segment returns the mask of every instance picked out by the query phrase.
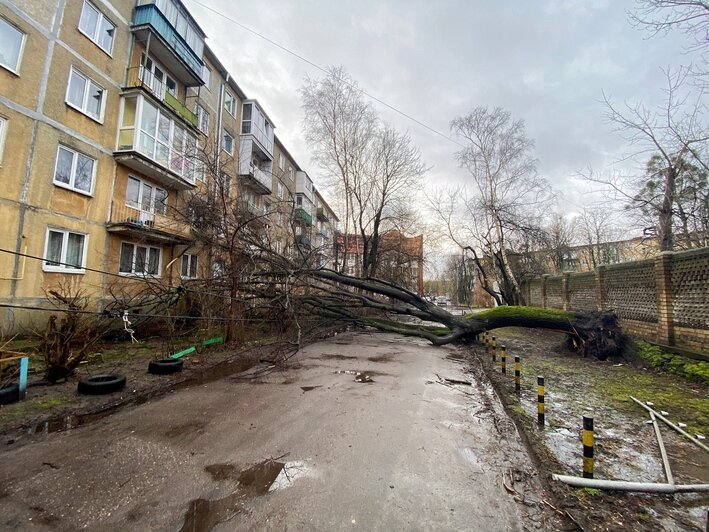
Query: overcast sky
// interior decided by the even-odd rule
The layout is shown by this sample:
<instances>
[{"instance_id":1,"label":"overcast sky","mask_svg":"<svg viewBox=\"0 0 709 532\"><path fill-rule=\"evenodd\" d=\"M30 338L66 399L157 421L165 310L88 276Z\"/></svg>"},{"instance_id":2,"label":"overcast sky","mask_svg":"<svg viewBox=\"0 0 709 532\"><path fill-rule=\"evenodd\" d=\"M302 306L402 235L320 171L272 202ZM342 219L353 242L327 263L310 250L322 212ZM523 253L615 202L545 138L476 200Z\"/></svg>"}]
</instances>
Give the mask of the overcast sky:
<instances>
[{"instance_id":1,"label":"overcast sky","mask_svg":"<svg viewBox=\"0 0 709 532\"><path fill-rule=\"evenodd\" d=\"M664 84L662 68L687 62L682 35L651 37L630 25L626 12L634 7L631 0L528 0L390 1L238 0L198 0L203 4L228 16L322 66L341 65L367 91L435 129L448 134L450 120L478 106L501 106L526 123L528 135L535 140L539 172L564 194L563 208L572 212L588 202L587 186L573 177L589 167L602 173L629 166L614 164L632 150L604 119L603 91L614 101L660 101ZM259 100L276 124L276 133L318 185L318 169L311 163L308 147L302 138L302 115L298 90L305 76L323 76L320 71L199 5L196 0L184 1L208 35L208 42L248 96ZM466 173L454 163L455 144L376 104L384 119L410 133L431 169L427 178L430 183L465 183Z\"/></svg>"}]
</instances>

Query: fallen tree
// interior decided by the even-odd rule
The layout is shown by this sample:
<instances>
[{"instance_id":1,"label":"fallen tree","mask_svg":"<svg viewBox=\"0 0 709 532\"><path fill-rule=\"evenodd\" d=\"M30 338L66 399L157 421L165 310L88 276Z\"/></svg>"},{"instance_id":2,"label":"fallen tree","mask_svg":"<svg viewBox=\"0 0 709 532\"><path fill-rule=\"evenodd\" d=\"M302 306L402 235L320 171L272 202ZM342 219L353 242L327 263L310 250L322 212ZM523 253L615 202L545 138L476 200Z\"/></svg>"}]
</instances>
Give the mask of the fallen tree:
<instances>
[{"instance_id":1,"label":"fallen tree","mask_svg":"<svg viewBox=\"0 0 709 532\"><path fill-rule=\"evenodd\" d=\"M356 325L373 327L382 331L423 338L436 345L470 341L483 332L505 327L524 327L549 329L567 333L569 347L585 356L593 356L603 359L618 352L625 340L614 312L576 312L532 307L504 306L474 314L454 315L411 291L383 280L372 278L363 279L349 276L328 269L302 270L295 275L307 276L320 282L313 285L310 293L298 295L294 300L303 310L319 317L348 322Z\"/></svg>"}]
</instances>

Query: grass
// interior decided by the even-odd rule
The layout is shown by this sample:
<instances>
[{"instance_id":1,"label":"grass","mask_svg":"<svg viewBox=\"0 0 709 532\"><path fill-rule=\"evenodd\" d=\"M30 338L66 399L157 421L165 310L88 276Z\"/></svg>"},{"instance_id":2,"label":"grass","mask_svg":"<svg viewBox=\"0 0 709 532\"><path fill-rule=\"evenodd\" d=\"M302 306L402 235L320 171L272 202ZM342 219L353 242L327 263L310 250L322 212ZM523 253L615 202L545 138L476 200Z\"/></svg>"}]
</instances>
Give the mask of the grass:
<instances>
[{"instance_id":1,"label":"grass","mask_svg":"<svg viewBox=\"0 0 709 532\"><path fill-rule=\"evenodd\" d=\"M0 419L9 420L26 416L35 416L56 408L70 404L74 398L70 396L64 397L57 397L31 401L22 401L9 405L3 406Z\"/></svg>"},{"instance_id":2,"label":"grass","mask_svg":"<svg viewBox=\"0 0 709 532\"><path fill-rule=\"evenodd\" d=\"M709 384L709 363L694 360L675 354L664 351L658 346L637 340L634 345L635 350L641 360L648 366L689 378L698 382Z\"/></svg>"},{"instance_id":3,"label":"grass","mask_svg":"<svg viewBox=\"0 0 709 532\"><path fill-rule=\"evenodd\" d=\"M511 306L501 306L475 314L469 314L464 317L469 318L490 319L505 318L536 319L569 319L574 316L570 313L562 310L554 309L547 309L535 307Z\"/></svg>"}]
</instances>

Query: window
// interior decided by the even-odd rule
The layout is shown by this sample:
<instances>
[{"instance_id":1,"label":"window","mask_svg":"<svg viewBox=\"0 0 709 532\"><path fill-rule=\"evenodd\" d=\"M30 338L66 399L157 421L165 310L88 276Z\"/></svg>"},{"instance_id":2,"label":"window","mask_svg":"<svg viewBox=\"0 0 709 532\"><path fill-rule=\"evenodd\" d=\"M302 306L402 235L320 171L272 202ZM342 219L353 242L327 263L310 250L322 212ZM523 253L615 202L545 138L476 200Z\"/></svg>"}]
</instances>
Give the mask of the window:
<instances>
[{"instance_id":1,"label":"window","mask_svg":"<svg viewBox=\"0 0 709 532\"><path fill-rule=\"evenodd\" d=\"M279 168L282 170L286 169L285 168L285 158L283 154L279 154Z\"/></svg>"},{"instance_id":2,"label":"window","mask_svg":"<svg viewBox=\"0 0 709 532\"><path fill-rule=\"evenodd\" d=\"M142 63L140 70L141 80L146 84L161 101L165 98L166 92L171 94L172 96L176 96L177 92L176 82L166 73L165 69L151 58L141 53Z\"/></svg>"},{"instance_id":3,"label":"window","mask_svg":"<svg viewBox=\"0 0 709 532\"><path fill-rule=\"evenodd\" d=\"M103 111L105 99L105 92L103 88L87 77L72 68L70 73L69 82L66 98L67 103L81 112L98 121L102 120Z\"/></svg>"},{"instance_id":4,"label":"window","mask_svg":"<svg viewBox=\"0 0 709 532\"><path fill-rule=\"evenodd\" d=\"M223 136L223 150L232 155L234 154L234 137L224 129Z\"/></svg>"},{"instance_id":5,"label":"window","mask_svg":"<svg viewBox=\"0 0 709 532\"><path fill-rule=\"evenodd\" d=\"M182 256L181 269L181 277L184 279L193 279L197 277L197 273L198 257L195 255L189 254L185 254Z\"/></svg>"},{"instance_id":6,"label":"window","mask_svg":"<svg viewBox=\"0 0 709 532\"><path fill-rule=\"evenodd\" d=\"M211 83L211 71L207 66L206 64L203 64L202 69L202 78L204 82L205 88L210 89Z\"/></svg>"},{"instance_id":7,"label":"window","mask_svg":"<svg viewBox=\"0 0 709 532\"><path fill-rule=\"evenodd\" d=\"M94 174L96 164L96 160L83 154L66 147L60 145L58 149L54 175L54 183L58 186L71 189L89 195L92 193Z\"/></svg>"},{"instance_id":8,"label":"window","mask_svg":"<svg viewBox=\"0 0 709 532\"><path fill-rule=\"evenodd\" d=\"M294 179L294 169L291 167L289 167L288 170L288 176L291 181Z\"/></svg>"},{"instance_id":9,"label":"window","mask_svg":"<svg viewBox=\"0 0 709 532\"><path fill-rule=\"evenodd\" d=\"M158 276L160 271L161 249L147 246L133 244L124 242L121 245L119 268L119 273L128 274L149 275Z\"/></svg>"},{"instance_id":10,"label":"window","mask_svg":"<svg viewBox=\"0 0 709 532\"><path fill-rule=\"evenodd\" d=\"M8 127L8 122L6 118L0 117L0 167L2 164L2 162L4 147L5 140Z\"/></svg>"},{"instance_id":11,"label":"window","mask_svg":"<svg viewBox=\"0 0 709 532\"><path fill-rule=\"evenodd\" d=\"M234 96L227 90L225 90L224 104L224 108L234 117L236 117L236 100Z\"/></svg>"},{"instance_id":12,"label":"window","mask_svg":"<svg viewBox=\"0 0 709 532\"><path fill-rule=\"evenodd\" d=\"M14 73L19 73L19 68L26 35L16 27L0 17L0 65Z\"/></svg>"},{"instance_id":13,"label":"window","mask_svg":"<svg viewBox=\"0 0 709 532\"><path fill-rule=\"evenodd\" d=\"M279 199L283 199L284 197L284 185L280 182L278 182L277 185L277 196Z\"/></svg>"},{"instance_id":14,"label":"window","mask_svg":"<svg viewBox=\"0 0 709 532\"><path fill-rule=\"evenodd\" d=\"M51 271L73 273L83 273L85 268L87 235L59 229L48 228L47 230L43 269L45 271Z\"/></svg>"},{"instance_id":15,"label":"window","mask_svg":"<svg viewBox=\"0 0 709 532\"><path fill-rule=\"evenodd\" d=\"M103 50L110 55L111 54L116 28L114 24L109 20L87 0L85 0L83 6L78 29Z\"/></svg>"},{"instance_id":16,"label":"window","mask_svg":"<svg viewBox=\"0 0 709 532\"><path fill-rule=\"evenodd\" d=\"M209 125L209 114L207 110L203 107L197 103L196 107L197 123L199 129L206 135L208 135Z\"/></svg>"},{"instance_id":17,"label":"window","mask_svg":"<svg viewBox=\"0 0 709 532\"><path fill-rule=\"evenodd\" d=\"M282 252L282 244L280 240L276 240L274 244L274 251L279 254L283 253Z\"/></svg>"},{"instance_id":18,"label":"window","mask_svg":"<svg viewBox=\"0 0 709 532\"><path fill-rule=\"evenodd\" d=\"M126 205L130 207L144 212L155 213L165 215L167 210L167 191L129 175L128 179L126 195Z\"/></svg>"}]
</instances>

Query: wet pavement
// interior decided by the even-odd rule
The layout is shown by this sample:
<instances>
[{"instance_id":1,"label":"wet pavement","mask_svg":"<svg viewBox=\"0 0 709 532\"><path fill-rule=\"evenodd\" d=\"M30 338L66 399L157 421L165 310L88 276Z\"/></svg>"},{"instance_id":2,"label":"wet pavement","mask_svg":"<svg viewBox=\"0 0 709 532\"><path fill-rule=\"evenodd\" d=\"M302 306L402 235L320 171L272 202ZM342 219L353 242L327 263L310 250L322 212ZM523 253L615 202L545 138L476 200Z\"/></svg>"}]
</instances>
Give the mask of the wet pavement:
<instances>
[{"instance_id":1,"label":"wet pavement","mask_svg":"<svg viewBox=\"0 0 709 532\"><path fill-rule=\"evenodd\" d=\"M454 347L434 348L421 341L378 333L350 332L304 348L291 367L249 380L235 376L176 392L68 432L35 435L24 445L3 445L0 491L0 529L27 530L280 530L486 530L559 529L542 500L544 496L516 429L503 412L488 384L463 370L459 352ZM445 378L469 381L472 385L450 384Z\"/></svg>"}]
</instances>

